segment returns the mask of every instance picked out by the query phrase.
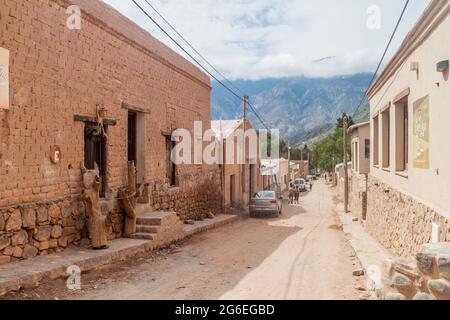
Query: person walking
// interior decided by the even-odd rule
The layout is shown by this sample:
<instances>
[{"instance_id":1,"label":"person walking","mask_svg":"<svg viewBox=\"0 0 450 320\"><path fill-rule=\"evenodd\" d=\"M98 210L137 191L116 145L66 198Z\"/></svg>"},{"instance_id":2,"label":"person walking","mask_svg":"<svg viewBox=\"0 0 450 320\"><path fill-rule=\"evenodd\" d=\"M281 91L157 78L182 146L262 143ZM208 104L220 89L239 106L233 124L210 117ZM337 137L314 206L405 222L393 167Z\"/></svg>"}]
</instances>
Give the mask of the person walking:
<instances>
[{"instance_id":1,"label":"person walking","mask_svg":"<svg viewBox=\"0 0 450 320\"><path fill-rule=\"evenodd\" d=\"M295 190L294 195L295 200L294 202L295 204L299 204L299 200L300 192L298 186L297 186Z\"/></svg>"},{"instance_id":2,"label":"person walking","mask_svg":"<svg viewBox=\"0 0 450 320\"><path fill-rule=\"evenodd\" d=\"M294 200L294 190L292 185L291 184L289 191L289 204L293 204Z\"/></svg>"}]
</instances>

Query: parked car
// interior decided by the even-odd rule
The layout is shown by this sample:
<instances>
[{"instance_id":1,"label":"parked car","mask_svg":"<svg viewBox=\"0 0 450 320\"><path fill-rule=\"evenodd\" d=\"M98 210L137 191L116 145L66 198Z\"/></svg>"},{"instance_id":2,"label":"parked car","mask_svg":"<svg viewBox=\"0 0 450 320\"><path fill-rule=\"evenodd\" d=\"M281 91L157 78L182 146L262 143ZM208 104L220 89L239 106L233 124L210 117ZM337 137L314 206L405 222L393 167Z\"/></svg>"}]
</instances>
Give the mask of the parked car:
<instances>
[{"instance_id":1,"label":"parked car","mask_svg":"<svg viewBox=\"0 0 450 320\"><path fill-rule=\"evenodd\" d=\"M305 179L297 179L296 181L295 179L294 185L299 188L300 191L302 192L306 192L306 183Z\"/></svg>"},{"instance_id":2,"label":"parked car","mask_svg":"<svg viewBox=\"0 0 450 320\"><path fill-rule=\"evenodd\" d=\"M276 191L260 191L262 192L255 193L252 198L250 202L249 210L251 218L257 215L273 215L280 216L282 212L282 206L281 197L277 197Z\"/></svg>"}]
</instances>

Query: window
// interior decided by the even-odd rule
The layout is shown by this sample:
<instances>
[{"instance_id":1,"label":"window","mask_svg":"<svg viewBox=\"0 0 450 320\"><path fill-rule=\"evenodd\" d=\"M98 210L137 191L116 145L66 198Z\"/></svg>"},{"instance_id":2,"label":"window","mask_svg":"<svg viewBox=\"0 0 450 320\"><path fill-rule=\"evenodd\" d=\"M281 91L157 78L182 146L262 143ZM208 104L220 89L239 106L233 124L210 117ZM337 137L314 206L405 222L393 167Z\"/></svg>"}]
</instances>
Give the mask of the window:
<instances>
[{"instance_id":1,"label":"window","mask_svg":"<svg viewBox=\"0 0 450 320\"><path fill-rule=\"evenodd\" d=\"M373 138L374 144L373 161L374 165L378 166L379 164L379 116L376 116L373 120L374 135Z\"/></svg>"},{"instance_id":2,"label":"window","mask_svg":"<svg viewBox=\"0 0 450 320\"><path fill-rule=\"evenodd\" d=\"M359 162L358 164L359 156L359 149L357 140L354 144L354 170L357 171L358 171L359 167L358 169Z\"/></svg>"},{"instance_id":3,"label":"window","mask_svg":"<svg viewBox=\"0 0 450 320\"><path fill-rule=\"evenodd\" d=\"M370 159L370 139L365 139L365 159Z\"/></svg>"},{"instance_id":4,"label":"window","mask_svg":"<svg viewBox=\"0 0 450 320\"><path fill-rule=\"evenodd\" d=\"M409 128L408 119L408 102L407 98L406 98L396 104L395 108L395 112L396 140L396 172L408 171L408 150L409 146L408 135L408 126Z\"/></svg>"},{"instance_id":5,"label":"window","mask_svg":"<svg viewBox=\"0 0 450 320\"><path fill-rule=\"evenodd\" d=\"M390 108L389 108L383 112L382 113L382 167L385 168L390 168L390 129L391 131L390 124Z\"/></svg>"},{"instance_id":6,"label":"window","mask_svg":"<svg viewBox=\"0 0 450 320\"><path fill-rule=\"evenodd\" d=\"M176 183L178 183L176 175L176 166L174 162L172 161L171 157L172 151L175 147L175 141L172 141L172 140L171 136L166 136L166 176L170 183L170 187L171 185L173 187L179 185Z\"/></svg>"}]
</instances>

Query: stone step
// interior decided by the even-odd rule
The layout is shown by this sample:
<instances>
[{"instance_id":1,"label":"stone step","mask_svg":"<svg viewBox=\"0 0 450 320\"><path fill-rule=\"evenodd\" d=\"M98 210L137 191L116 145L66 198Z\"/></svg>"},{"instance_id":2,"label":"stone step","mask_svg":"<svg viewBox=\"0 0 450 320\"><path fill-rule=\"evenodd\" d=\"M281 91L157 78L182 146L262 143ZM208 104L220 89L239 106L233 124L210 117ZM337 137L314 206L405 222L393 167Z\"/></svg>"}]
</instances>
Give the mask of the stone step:
<instances>
[{"instance_id":1,"label":"stone step","mask_svg":"<svg viewBox=\"0 0 450 320\"><path fill-rule=\"evenodd\" d=\"M156 238L156 234L148 233L136 233L130 236L132 237L129 237L133 239L150 240L155 240Z\"/></svg>"},{"instance_id":2,"label":"stone step","mask_svg":"<svg viewBox=\"0 0 450 320\"><path fill-rule=\"evenodd\" d=\"M139 233L151 233L155 234L159 232L161 228L159 225L137 225L136 228L136 232Z\"/></svg>"},{"instance_id":3,"label":"stone step","mask_svg":"<svg viewBox=\"0 0 450 320\"><path fill-rule=\"evenodd\" d=\"M175 212L145 212L147 213L139 214L137 218L137 224L139 225L154 226L160 226L174 219L178 218Z\"/></svg>"}]
</instances>

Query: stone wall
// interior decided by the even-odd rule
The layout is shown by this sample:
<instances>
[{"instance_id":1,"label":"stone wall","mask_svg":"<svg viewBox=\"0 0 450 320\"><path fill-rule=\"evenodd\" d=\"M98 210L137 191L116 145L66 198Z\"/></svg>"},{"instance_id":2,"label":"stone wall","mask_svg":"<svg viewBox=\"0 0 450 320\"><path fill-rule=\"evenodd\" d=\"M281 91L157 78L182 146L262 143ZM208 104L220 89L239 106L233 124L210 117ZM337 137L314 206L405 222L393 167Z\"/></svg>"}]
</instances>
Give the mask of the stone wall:
<instances>
[{"instance_id":1,"label":"stone wall","mask_svg":"<svg viewBox=\"0 0 450 320\"><path fill-rule=\"evenodd\" d=\"M196 173L180 175L179 180L180 183L178 187L171 188L167 182L163 181L154 182L151 186L151 203L154 209L158 211L175 211L181 220L200 220L206 218L208 213L219 214L222 210L221 170L214 170L204 173Z\"/></svg>"},{"instance_id":2,"label":"stone wall","mask_svg":"<svg viewBox=\"0 0 450 320\"><path fill-rule=\"evenodd\" d=\"M366 185L367 179L366 175L362 175L350 169L349 174L350 177L349 182L349 208L353 216L362 220L366 220L367 206L367 192Z\"/></svg>"},{"instance_id":3,"label":"stone wall","mask_svg":"<svg viewBox=\"0 0 450 320\"><path fill-rule=\"evenodd\" d=\"M88 233L86 221L85 207L82 201L77 197L72 197L53 201L47 201L31 204L11 207L4 209L0 209L0 264L47 254L59 251L73 244L89 244ZM109 214L110 218L108 222L108 227L109 239L114 239L121 236L123 227L123 215L119 213L113 204L103 201L102 206L102 210L104 214Z\"/></svg>"},{"instance_id":4,"label":"stone wall","mask_svg":"<svg viewBox=\"0 0 450 320\"><path fill-rule=\"evenodd\" d=\"M438 224L441 228L440 241L450 241L450 221L434 210L412 197L401 192L382 182L378 179L369 175L368 186L367 229L376 239L394 254L398 256L409 256L414 254L420 249L422 245L431 242L432 230L432 223Z\"/></svg>"},{"instance_id":5,"label":"stone wall","mask_svg":"<svg viewBox=\"0 0 450 320\"><path fill-rule=\"evenodd\" d=\"M415 257L403 258L386 261L383 266L382 280L384 287L380 297L386 300L450 300L450 243L439 243L424 245Z\"/></svg>"}]
</instances>

